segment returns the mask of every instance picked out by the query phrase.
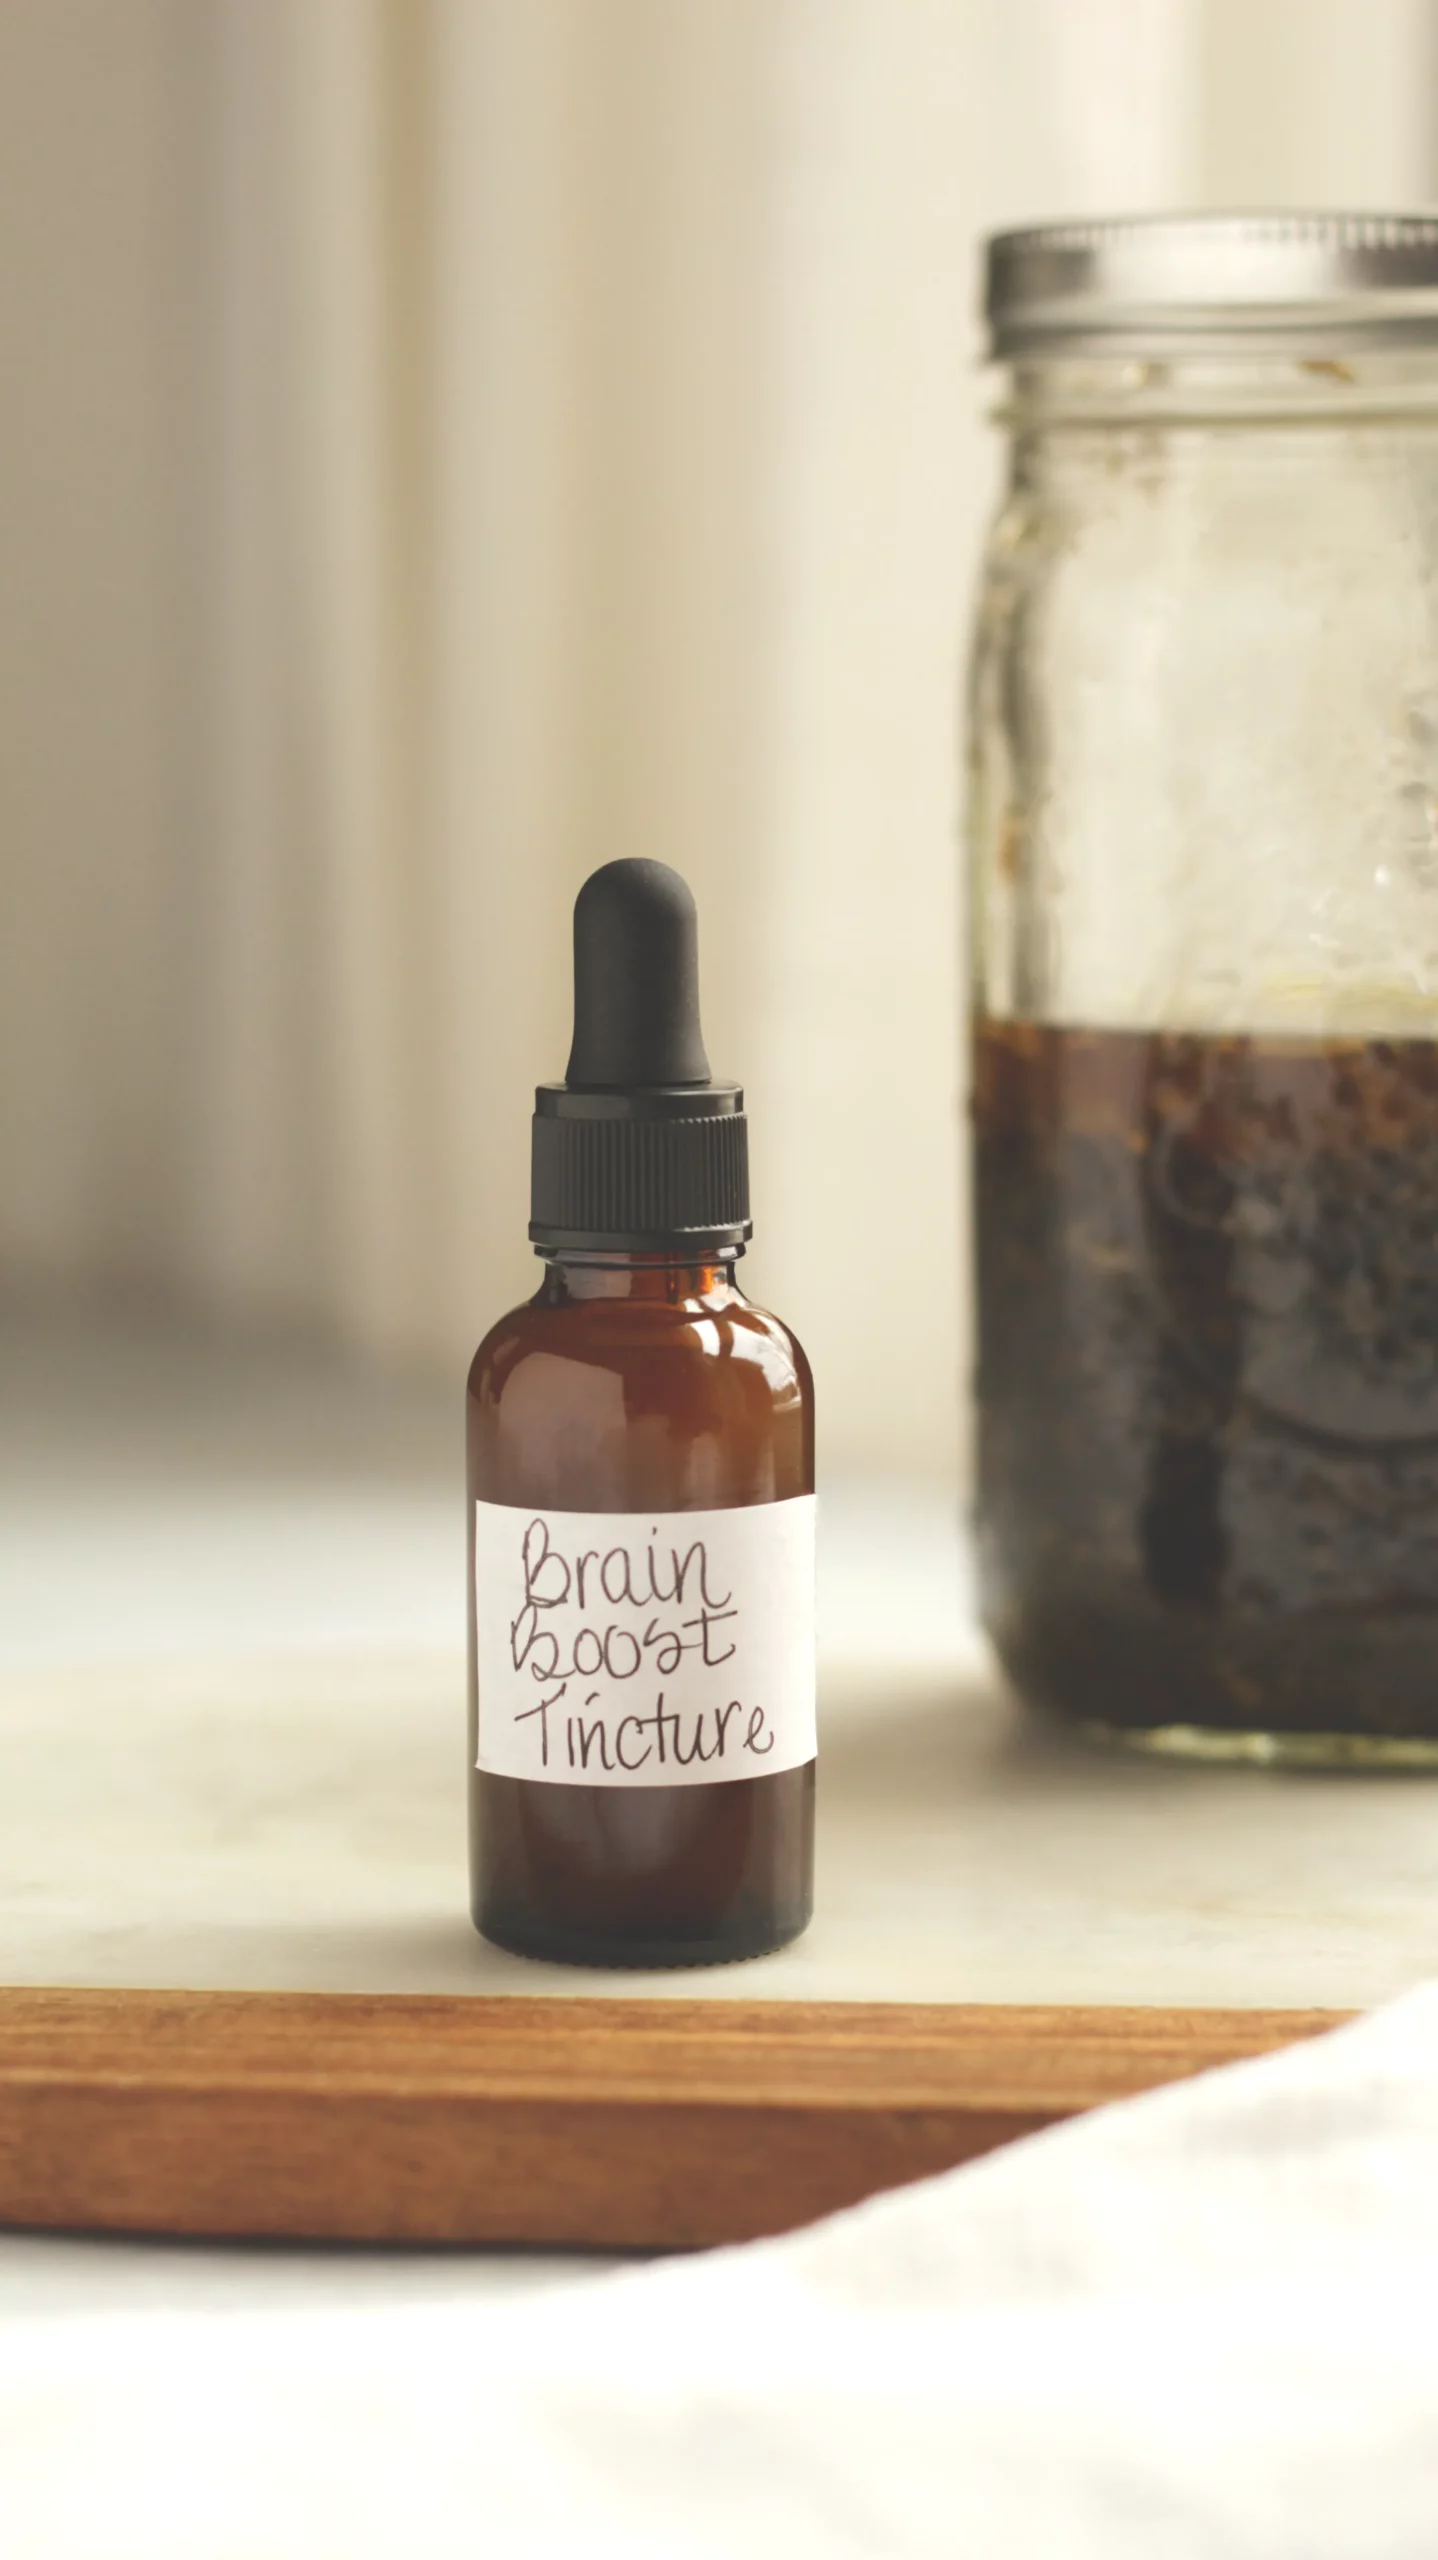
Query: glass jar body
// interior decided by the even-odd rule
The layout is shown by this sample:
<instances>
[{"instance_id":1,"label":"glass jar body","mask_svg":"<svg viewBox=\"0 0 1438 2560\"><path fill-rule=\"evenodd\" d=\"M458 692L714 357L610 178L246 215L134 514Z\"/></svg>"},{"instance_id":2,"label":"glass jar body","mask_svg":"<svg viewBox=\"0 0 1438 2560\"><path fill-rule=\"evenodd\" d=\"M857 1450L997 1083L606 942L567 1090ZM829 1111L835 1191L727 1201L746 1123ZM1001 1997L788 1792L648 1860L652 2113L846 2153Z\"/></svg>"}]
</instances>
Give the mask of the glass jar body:
<instances>
[{"instance_id":1,"label":"glass jar body","mask_svg":"<svg viewBox=\"0 0 1438 2560\"><path fill-rule=\"evenodd\" d=\"M971 721L979 1557L987 1623L1020 1690L1064 1718L1197 1752L1423 1758L1438 1745L1438 752L1438 363L1391 353L1345 361L1035 365L1016 380L1011 474L989 545L974 661Z\"/></svg>"}]
</instances>

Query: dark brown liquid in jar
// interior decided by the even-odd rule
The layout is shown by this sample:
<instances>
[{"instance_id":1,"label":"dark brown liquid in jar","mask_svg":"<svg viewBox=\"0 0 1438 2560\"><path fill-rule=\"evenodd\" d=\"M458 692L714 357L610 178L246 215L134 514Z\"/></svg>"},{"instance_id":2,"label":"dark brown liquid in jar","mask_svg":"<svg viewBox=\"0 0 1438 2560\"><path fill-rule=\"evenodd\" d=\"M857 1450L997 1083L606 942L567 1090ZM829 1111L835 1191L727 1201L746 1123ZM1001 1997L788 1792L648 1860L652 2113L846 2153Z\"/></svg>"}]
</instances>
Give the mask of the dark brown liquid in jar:
<instances>
[{"instance_id":1,"label":"dark brown liquid in jar","mask_svg":"<svg viewBox=\"0 0 1438 2560\"><path fill-rule=\"evenodd\" d=\"M1068 1718L1134 1728L1181 1725L1244 1733L1438 1737L1438 1045L1428 1041L1326 1041L1099 1032L982 1021L975 1040L980 1565L987 1621L1014 1681L1034 1702Z\"/></svg>"},{"instance_id":2,"label":"dark brown liquid in jar","mask_svg":"<svg viewBox=\"0 0 1438 2560\"><path fill-rule=\"evenodd\" d=\"M475 1500L554 1511L679 1512L764 1504L814 1491L813 1395L807 1360L788 1328L744 1298L727 1266L595 1259L551 1264L538 1297L500 1322L477 1351L468 1387L469 1513L472 1538ZM594 1965L694 1965L764 1953L799 1934L812 1916L814 1765L711 1785L627 1789L536 1783L476 1771L478 1703L472 1625L470 1681L471 1882L475 1921L487 1937L520 1953Z\"/></svg>"}]
</instances>

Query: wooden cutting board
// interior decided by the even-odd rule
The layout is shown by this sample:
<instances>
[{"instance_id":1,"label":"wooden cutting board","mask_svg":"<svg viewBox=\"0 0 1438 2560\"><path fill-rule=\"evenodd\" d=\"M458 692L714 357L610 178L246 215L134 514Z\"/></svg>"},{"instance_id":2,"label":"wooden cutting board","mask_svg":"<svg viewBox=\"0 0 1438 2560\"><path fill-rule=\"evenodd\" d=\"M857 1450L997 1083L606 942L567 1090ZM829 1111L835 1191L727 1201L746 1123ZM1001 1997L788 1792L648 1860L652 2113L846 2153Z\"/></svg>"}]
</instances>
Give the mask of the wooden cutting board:
<instances>
[{"instance_id":1,"label":"wooden cutting board","mask_svg":"<svg viewBox=\"0 0 1438 2560\"><path fill-rule=\"evenodd\" d=\"M1341 2022L1333 2011L321 1994L20 1988L0 1991L0 2221L13 2226L202 2235L683 2249L768 2235L975 2156L1100 2104L1291 2043Z\"/></svg>"}]
</instances>

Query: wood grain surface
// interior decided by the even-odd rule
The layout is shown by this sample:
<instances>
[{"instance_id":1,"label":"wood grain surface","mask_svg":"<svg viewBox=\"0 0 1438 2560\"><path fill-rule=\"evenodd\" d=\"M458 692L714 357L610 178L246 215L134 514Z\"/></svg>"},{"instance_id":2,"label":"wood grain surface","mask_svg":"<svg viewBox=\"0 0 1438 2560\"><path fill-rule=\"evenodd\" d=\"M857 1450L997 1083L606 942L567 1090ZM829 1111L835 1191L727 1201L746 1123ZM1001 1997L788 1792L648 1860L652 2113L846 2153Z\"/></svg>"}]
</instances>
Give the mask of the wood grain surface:
<instances>
[{"instance_id":1,"label":"wood grain surface","mask_svg":"<svg viewBox=\"0 0 1438 2560\"><path fill-rule=\"evenodd\" d=\"M1309 2036L1339 2022L1337 2013L512 1997L490 1998L0 1989L0 2221L14 2226L195 2234L669 2248L734 2241L780 2231L1114 2099Z\"/></svg>"}]
</instances>

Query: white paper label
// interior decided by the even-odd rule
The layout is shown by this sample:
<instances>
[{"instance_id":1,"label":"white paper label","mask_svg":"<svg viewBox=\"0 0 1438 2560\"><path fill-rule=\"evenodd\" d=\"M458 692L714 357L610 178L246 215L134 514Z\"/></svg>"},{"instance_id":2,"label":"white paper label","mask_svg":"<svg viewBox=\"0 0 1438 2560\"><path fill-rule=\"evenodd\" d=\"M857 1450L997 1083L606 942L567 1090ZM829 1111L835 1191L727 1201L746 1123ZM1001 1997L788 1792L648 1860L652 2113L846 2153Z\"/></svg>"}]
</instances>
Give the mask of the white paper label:
<instances>
[{"instance_id":1,"label":"white paper label","mask_svg":"<svg viewBox=\"0 0 1438 2560\"><path fill-rule=\"evenodd\" d=\"M520 1779L608 1787L693 1785L772 1774L815 1757L815 1497L738 1508L684 1513L583 1513L476 1504L475 1594L479 1704L479 1769Z\"/></svg>"}]
</instances>

